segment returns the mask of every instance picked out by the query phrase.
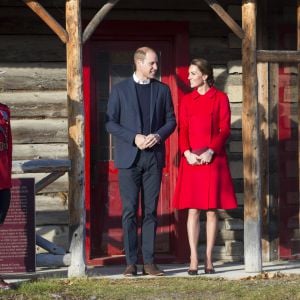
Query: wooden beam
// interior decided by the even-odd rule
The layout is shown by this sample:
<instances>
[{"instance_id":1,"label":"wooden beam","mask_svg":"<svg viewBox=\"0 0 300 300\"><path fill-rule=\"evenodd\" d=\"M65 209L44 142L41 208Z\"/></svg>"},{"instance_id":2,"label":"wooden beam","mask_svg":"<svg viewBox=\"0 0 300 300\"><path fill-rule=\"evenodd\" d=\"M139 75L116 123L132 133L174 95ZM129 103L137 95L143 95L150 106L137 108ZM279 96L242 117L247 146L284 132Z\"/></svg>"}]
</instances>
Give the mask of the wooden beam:
<instances>
[{"instance_id":1,"label":"wooden beam","mask_svg":"<svg viewBox=\"0 0 300 300\"><path fill-rule=\"evenodd\" d=\"M290 51L284 50L286 51L278 50L257 50L257 61L260 62L276 62L295 63L300 63L300 51Z\"/></svg>"},{"instance_id":2,"label":"wooden beam","mask_svg":"<svg viewBox=\"0 0 300 300\"><path fill-rule=\"evenodd\" d=\"M102 7L93 18L87 26L84 31L83 36L83 43L85 43L90 37L96 29L101 22L109 12L119 1L120 0L109 0L106 4L102 6Z\"/></svg>"},{"instance_id":3,"label":"wooden beam","mask_svg":"<svg viewBox=\"0 0 300 300\"><path fill-rule=\"evenodd\" d=\"M243 39L244 35L244 31L243 30L231 17L222 7L216 0L204 0L217 14L230 29L241 39Z\"/></svg>"},{"instance_id":4,"label":"wooden beam","mask_svg":"<svg viewBox=\"0 0 300 300\"><path fill-rule=\"evenodd\" d=\"M39 193L40 191L52 183L65 174L65 172L63 171L61 172L54 172L45 177L39 181L35 184L35 194Z\"/></svg>"},{"instance_id":5,"label":"wooden beam","mask_svg":"<svg viewBox=\"0 0 300 300\"><path fill-rule=\"evenodd\" d=\"M256 49L256 0L243 0L242 5L242 22L245 35L242 44L243 87L243 100L242 123L243 151L244 181L244 250L245 272L261 272L262 268L261 228L261 198L260 163L260 146L258 116L258 89L257 72Z\"/></svg>"},{"instance_id":6,"label":"wooden beam","mask_svg":"<svg viewBox=\"0 0 300 300\"><path fill-rule=\"evenodd\" d=\"M42 173L61 172L65 172L69 171L71 166L71 162L68 160L43 159L37 159L35 160L23 160L13 161L12 168L12 173L14 174L35 173Z\"/></svg>"},{"instance_id":7,"label":"wooden beam","mask_svg":"<svg viewBox=\"0 0 300 300\"><path fill-rule=\"evenodd\" d=\"M42 19L57 35L64 44L68 41L68 35L64 28L47 12L43 6L38 3L38 1L34 0L23 0L24 3Z\"/></svg>"},{"instance_id":8,"label":"wooden beam","mask_svg":"<svg viewBox=\"0 0 300 300\"><path fill-rule=\"evenodd\" d=\"M300 62L298 62L298 104L298 170L299 168L298 173L299 174L300 171L300 108L299 110L300 104ZM298 0L297 3L297 49L299 52L300 48L300 0ZM300 176L299 178L298 187L298 191L300 191Z\"/></svg>"},{"instance_id":9,"label":"wooden beam","mask_svg":"<svg viewBox=\"0 0 300 300\"><path fill-rule=\"evenodd\" d=\"M63 255L51 254L45 253L41 253L36 255L36 263L38 267L60 267L69 266L71 258L69 253Z\"/></svg>"},{"instance_id":10,"label":"wooden beam","mask_svg":"<svg viewBox=\"0 0 300 300\"><path fill-rule=\"evenodd\" d=\"M84 276L86 268L85 263L85 199L84 162L84 117L83 94L83 80L82 75L83 71L82 52L82 41L81 4L81 0L70 0L66 2L66 26L69 36L69 40L67 44L67 85L68 107L68 113L69 151L69 157L71 161L71 170L69 173L69 225L70 243L71 263L68 269L68 276L73 277Z\"/></svg>"},{"instance_id":11,"label":"wooden beam","mask_svg":"<svg viewBox=\"0 0 300 300\"><path fill-rule=\"evenodd\" d=\"M38 234L36 234L36 245L51 253L51 254L62 255L66 254L66 253L65 249L49 241Z\"/></svg>"}]
</instances>

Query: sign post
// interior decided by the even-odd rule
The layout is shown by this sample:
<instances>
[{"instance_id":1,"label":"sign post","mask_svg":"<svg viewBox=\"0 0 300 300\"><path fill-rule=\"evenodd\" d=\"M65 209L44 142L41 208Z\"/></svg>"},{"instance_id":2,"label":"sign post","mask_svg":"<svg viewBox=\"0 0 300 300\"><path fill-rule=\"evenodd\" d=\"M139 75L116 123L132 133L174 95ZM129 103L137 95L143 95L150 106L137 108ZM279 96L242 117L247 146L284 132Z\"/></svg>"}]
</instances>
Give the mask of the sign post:
<instances>
[{"instance_id":1,"label":"sign post","mask_svg":"<svg viewBox=\"0 0 300 300\"><path fill-rule=\"evenodd\" d=\"M7 273L12 273L35 272L36 265L35 252L35 215L34 178L21 178L12 180L13 185L11 191L11 201L8 213L3 225L0 226L0 274Z\"/></svg>"}]
</instances>

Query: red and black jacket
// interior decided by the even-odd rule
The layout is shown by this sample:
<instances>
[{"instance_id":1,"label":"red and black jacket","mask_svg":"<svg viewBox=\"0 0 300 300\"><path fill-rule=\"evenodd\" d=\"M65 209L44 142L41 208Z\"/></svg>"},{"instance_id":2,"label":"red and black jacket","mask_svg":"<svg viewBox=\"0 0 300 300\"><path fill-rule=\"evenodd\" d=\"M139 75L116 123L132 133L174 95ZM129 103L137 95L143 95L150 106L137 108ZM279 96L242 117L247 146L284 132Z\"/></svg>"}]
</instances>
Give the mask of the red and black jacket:
<instances>
[{"instance_id":1,"label":"red and black jacket","mask_svg":"<svg viewBox=\"0 0 300 300\"><path fill-rule=\"evenodd\" d=\"M6 189L11 188L11 179L12 159L12 139L10 123L10 112L9 108L5 105L0 103L0 189Z\"/></svg>"}]
</instances>

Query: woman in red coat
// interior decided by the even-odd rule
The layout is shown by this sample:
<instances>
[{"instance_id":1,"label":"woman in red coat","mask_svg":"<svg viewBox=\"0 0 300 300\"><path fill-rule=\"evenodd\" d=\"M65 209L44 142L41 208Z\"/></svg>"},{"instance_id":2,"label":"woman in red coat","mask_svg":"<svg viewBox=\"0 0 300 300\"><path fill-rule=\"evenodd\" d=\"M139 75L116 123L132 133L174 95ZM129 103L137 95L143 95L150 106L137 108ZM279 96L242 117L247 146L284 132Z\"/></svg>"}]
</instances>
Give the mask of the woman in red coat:
<instances>
[{"instance_id":1,"label":"woman in red coat","mask_svg":"<svg viewBox=\"0 0 300 300\"><path fill-rule=\"evenodd\" d=\"M207 220L206 224L207 244L205 262L205 274L215 273L212 261L212 252L216 236L218 219L216 209L233 209L237 207L237 203L235 195L225 150L226 141L230 134L230 107L227 95L214 87L213 70L209 63L202 59L193 59L189 68L189 77L190 85L194 90L182 99L179 118L179 139L180 149L183 154L181 161L174 199L174 208L179 209L188 209L187 229L191 254L188 275L198 275L198 256L197 252L200 228L199 214L201 210L205 210Z\"/></svg>"}]
</instances>

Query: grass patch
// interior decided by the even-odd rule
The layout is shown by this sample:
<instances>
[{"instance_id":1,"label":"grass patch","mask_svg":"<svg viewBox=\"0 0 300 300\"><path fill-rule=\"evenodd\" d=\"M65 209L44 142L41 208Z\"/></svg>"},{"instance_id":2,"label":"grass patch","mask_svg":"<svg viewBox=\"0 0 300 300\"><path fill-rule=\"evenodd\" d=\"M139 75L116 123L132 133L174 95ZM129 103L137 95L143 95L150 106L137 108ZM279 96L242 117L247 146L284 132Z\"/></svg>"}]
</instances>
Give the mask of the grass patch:
<instances>
[{"instance_id":1,"label":"grass patch","mask_svg":"<svg viewBox=\"0 0 300 300\"><path fill-rule=\"evenodd\" d=\"M296 299L300 299L300 276L285 276L281 278L265 279L253 279L238 281L231 281L220 279L210 279L199 276L195 278L172 278L168 277L160 278L116 279L115 280L90 278L84 279L41 279L34 281L20 283L15 290L0 292L0 299L11 299L18 300L37 299L41 300L56 299L92 300L101 299L195 299L227 299L287 299L291 300Z\"/></svg>"}]
</instances>

